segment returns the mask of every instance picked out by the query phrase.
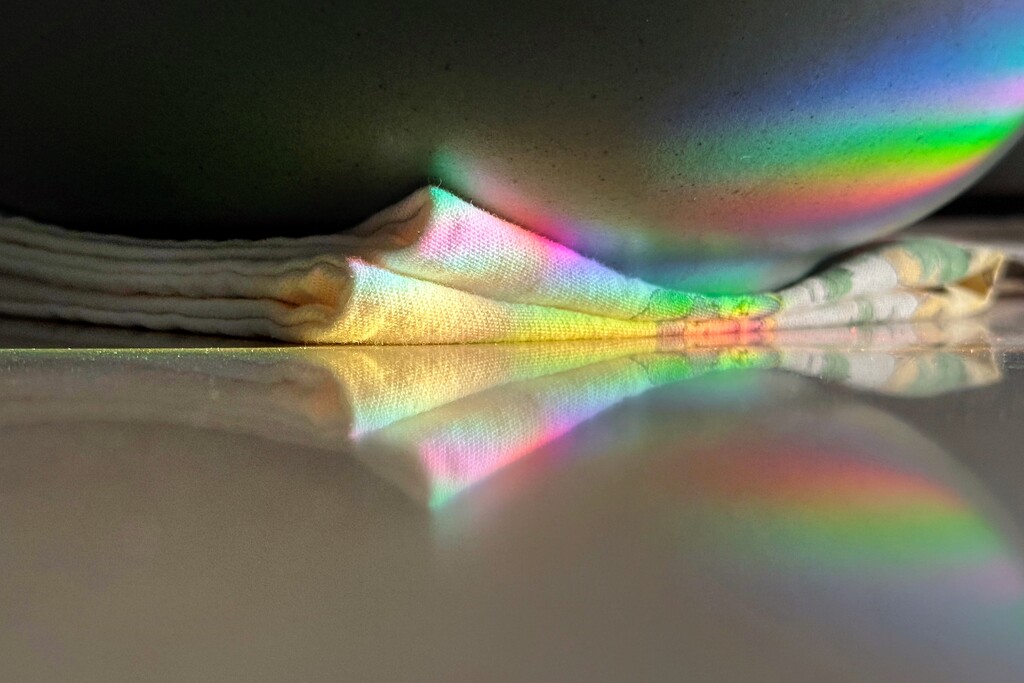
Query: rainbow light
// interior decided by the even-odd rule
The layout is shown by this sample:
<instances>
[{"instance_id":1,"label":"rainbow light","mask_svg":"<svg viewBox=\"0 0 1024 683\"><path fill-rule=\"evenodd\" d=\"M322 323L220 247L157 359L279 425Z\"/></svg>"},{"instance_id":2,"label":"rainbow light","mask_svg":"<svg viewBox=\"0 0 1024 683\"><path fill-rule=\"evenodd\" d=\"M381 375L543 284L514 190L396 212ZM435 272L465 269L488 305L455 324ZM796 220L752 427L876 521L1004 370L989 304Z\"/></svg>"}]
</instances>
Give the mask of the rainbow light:
<instances>
[{"instance_id":1,"label":"rainbow light","mask_svg":"<svg viewBox=\"0 0 1024 683\"><path fill-rule=\"evenodd\" d=\"M623 131L622 145L634 145L636 184L618 199L649 207L650 214L633 220L627 212L616 218L588 216L587 183L582 181L577 195L563 188L564 197L554 197L528 177L511 178L502 164L462 143L435 152L432 174L500 213L503 208L523 225L583 253L654 280L697 283L690 288L712 291L748 291L788 253L853 245L919 219L972 183L1017 137L1024 119L1024 3L984 3L983 7L948 17L928 6L905 7L879 20L880 30L865 33L862 43L796 60L791 68L763 74L743 91L711 86L644 95L652 105L639 129Z\"/></svg>"},{"instance_id":2,"label":"rainbow light","mask_svg":"<svg viewBox=\"0 0 1024 683\"><path fill-rule=\"evenodd\" d=\"M698 522L701 541L688 536L687 554L698 553L714 565L714 571L763 607L780 599L789 619L795 606L810 612L814 622L837 622L840 628L853 628L856 638L889 640L927 650L945 646L961 660L996 661L1024 675L1024 654L1017 639L1024 631L1024 562L1010 540L962 493L971 483L933 470L944 461L934 447L914 464L904 462L905 454L922 454L920 438L911 444L892 440L893 424L875 424L878 434L860 429L847 433L837 430L807 438L767 434L759 442L736 442L699 451L672 474L656 471L650 486L673 499L672 510ZM860 632L865 622L874 624L871 633Z\"/></svg>"},{"instance_id":3,"label":"rainbow light","mask_svg":"<svg viewBox=\"0 0 1024 683\"><path fill-rule=\"evenodd\" d=\"M715 514L742 533L731 540L734 549L749 548L744 530L771 539L771 553L786 565L857 573L875 570L887 572L953 565L969 566L999 552L1003 540L958 494L928 477L867 460L860 454L818 450L804 443L770 444L756 453L706 452L688 473L698 480L704 501L720 511ZM1020 575L1011 576L1014 590L1024 590Z\"/></svg>"},{"instance_id":4,"label":"rainbow light","mask_svg":"<svg viewBox=\"0 0 1024 683\"><path fill-rule=\"evenodd\" d=\"M1001 8L987 8L977 17L961 17L952 32L956 40L931 30L936 18L911 17L890 34L899 37L860 46L858 59L814 65L803 71L768 75L763 85L732 100L726 108L723 102L709 103L724 119L710 130L666 132L666 141L660 148L662 178L670 184L681 176L698 181L687 190L696 197L677 214L680 223L699 223L738 233L796 234L822 227L873 226L891 221L894 213L916 218L971 181L991 157L1012 140L1024 121L1024 13L1020 4L1008 3ZM676 96L684 110L692 94ZM892 73L893 64L900 64L900 73Z\"/></svg>"},{"instance_id":5,"label":"rainbow light","mask_svg":"<svg viewBox=\"0 0 1024 683\"><path fill-rule=\"evenodd\" d=\"M585 421L624 400L658 386L692 378L712 372L774 366L779 354L769 349L735 348L684 353L678 352L631 353L573 368L556 370L547 364L549 372L532 378L509 381L423 413L405 418L366 435L361 442L367 452L392 449L415 454L429 487L428 505L435 508L445 505L460 492L561 437Z\"/></svg>"}]
</instances>

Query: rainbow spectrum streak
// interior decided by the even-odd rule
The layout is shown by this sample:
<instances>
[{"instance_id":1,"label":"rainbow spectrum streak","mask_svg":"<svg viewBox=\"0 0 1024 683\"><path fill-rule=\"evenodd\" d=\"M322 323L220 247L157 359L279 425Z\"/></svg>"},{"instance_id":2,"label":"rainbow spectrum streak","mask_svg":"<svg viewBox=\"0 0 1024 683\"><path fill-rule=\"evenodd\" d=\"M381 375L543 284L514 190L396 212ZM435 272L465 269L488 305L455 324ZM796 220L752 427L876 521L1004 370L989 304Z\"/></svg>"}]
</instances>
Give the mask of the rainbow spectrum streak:
<instances>
[{"instance_id":1,"label":"rainbow spectrum streak","mask_svg":"<svg viewBox=\"0 0 1024 683\"><path fill-rule=\"evenodd\" d=\"M689 535L687 554L706 553L716 572L760 608L790 612L795 604L815 623L828 622L854 639L873 642L869 647L931 649L954 661L986 662L1024 674L1024 654L1017 639L1024 630L1024 563L1013 545L976 505L977 496L964 494L971 486L962 473L938 472L949 464L946 456L899 424L876 422L845 432L831 423L824 434L803 437L766 434L761 441L735 441L701 451L671 478L658 475L651 485L661 492L682 485L688 490L678 501L685 518L698 521L700 541ZM929 455L913 463L905 462L904 453L922 454L923 446Z\"/></svg>"},{"instance_id":2,"label":"rainbow spectrum streak","mask_svg":"<svg viewBox=\"0 0 1024 683\"><path fill-rule=\"evenodd\" d=\"M466 346L441 354L422 348L375 349L364 353L377 359L357 366L388 368L388 373L353 381L352 363L338 368L349 367L349 390L353 400L352 437L369 465L397 483L415 498L435 508L444 506L462 491L572 431L576 426L626 399L653 388L733 370L782 368L820 378L897 394L928 395L989 382L998 375L985 360L987 354L919 353L912 361L880 352L845 356L837 352L750 346L705 348L672 344L671 340L642 340L616 343L489 346ZM729 380L703 385L701 400L715 402L730 395L716 398L716 390L733 387L737 377L757 378L757 373L735 373ZM413 378L403 388L397 377ZM357 389L358 384L377 389Z\"/></svg>"},{"instance_id":3,"label":"rainbow spectrum streak","mask_svg":"<svg viewBox=\"0 0 1024 683\"><path fill-rule=\"evenodd\" d=\"M962 188L982 170L993 153L1011 141L1024 119L1024 46L1019 9L1008 7L979 19L964 18L957 30L959 41L940 40L929 33L929 22L908 19L898 38L862 47L860 60L815 65L815 71L767 76L764 86L738 96L726 107L720 102L709 104L721 112L724 123L700 134L685 130L661 148L662 176L667 186L680 177L700 178L691 189L696 198L680 212L679 221L712 225L727 231L768 234L798 234L826 223L835 226L870 226L891 221L894 206L912 221L944 200L951 188ZM897 75L884 65L895 63L906 67Z\"/></svg>"},{"instance_id":4,"label":"rainbow spectrum streak","mask_svg":"<svg viewBox=\"0 0 1024 683\"><path fill-rule=\"evenodd\" d=\"M566 358L560 371L545 362L547 372L532 378L507 382L428 411L402 419L369 434L362 440L361 447L370 454L384 450L411 453L422 471L426 502L432 507L441 507L467 488L565 434L583 422L631 396L635 396L654 387L719 371L774 366L779 355L770 349L735 349L687 353L644 353L630 354L565 370Z\"/></svg>"},{"instance_id":5,"label":"rainbow spectrum streak","mask_svg":"<svg viewBox=\"0 0 1024 683\"><path fill-rule=\"evenodd\" d=\"M512 162L477 141L456 139L434 151L432 176L509 219L619 270L666 286L710 293L738 293L774 288L798 278L824 256L892 232L927 215L975 181L1019 135L1024 118L1024 5L1017 1L940 18L931 6L893 7L874 29L837 37L835 48L792 54L769 71L759 72L756 64L747 64L723 81L678 90L645 92L637 111L640 122L615 132L601 130L599 140L611 138L619 153L617 164L601 168L597 154L588 168L567 179L514 148L503 151ZM570 163L575 159L551 158L550 162Z\"/></svg>"}]
</instances>

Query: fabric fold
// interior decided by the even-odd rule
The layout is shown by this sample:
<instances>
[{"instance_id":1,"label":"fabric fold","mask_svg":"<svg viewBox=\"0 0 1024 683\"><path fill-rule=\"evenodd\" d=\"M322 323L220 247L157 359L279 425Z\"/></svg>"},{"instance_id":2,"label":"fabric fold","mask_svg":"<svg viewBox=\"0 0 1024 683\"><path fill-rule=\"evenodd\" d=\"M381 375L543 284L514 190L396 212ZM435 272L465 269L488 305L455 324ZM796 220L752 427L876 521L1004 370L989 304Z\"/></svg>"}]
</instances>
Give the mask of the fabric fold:
<instances>
[{"instance_id":1,"label":"fabric fold","mask_svg":"<svg viewBox=\"0 0 1024 683\"><path fill-rule=\"evenodd\" d=\"M724 335L755 331L963 317L988 307L1004 266L999 250L940 239L909 237L869 247L780 292L714 296L666 289L622 274L557 243L497 217L435 186L421 189L351 230L334 235L253 240L175 242L75 232L15 217L0 219L0 314L270 339L311 344L419 344Z\"/></svg>"}]
</instances>

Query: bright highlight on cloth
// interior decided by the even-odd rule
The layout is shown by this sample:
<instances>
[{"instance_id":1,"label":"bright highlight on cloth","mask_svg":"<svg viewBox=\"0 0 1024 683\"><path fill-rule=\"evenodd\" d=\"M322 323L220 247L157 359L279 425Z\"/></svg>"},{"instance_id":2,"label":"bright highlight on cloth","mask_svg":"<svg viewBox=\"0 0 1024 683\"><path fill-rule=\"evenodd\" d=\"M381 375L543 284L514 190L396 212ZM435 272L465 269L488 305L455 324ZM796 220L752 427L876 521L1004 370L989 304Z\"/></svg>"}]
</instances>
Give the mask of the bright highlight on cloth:
<instances>
[{"instance_id":1,"label":"bright highlight on cloth","mask_svg":"<svg viewBox=\"0 0 1024 683\"><path fill-rule=\"evenodd\" d=\"M990 305L1002 268L1003 256L994 249L929 238L907 238L869 247L788 288L774 293L711 296L666 289L623 275L550 240L497 217L441 189L433 187L420 190L349 231L334 235L244 241L163 241L73 232L15 217L0 219L0 313L237 336L259 336L300 343L429 344L735 334L770 330L960 317L977 313Z\"/></svg>"}]
</instances>

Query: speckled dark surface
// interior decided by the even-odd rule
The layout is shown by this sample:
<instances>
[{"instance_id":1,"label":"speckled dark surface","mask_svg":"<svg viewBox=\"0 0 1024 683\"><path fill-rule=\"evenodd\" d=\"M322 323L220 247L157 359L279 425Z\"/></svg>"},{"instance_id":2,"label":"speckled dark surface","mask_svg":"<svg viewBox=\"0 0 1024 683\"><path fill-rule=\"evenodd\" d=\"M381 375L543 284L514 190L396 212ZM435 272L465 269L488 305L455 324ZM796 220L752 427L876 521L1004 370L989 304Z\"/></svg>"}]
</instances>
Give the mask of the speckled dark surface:
<instances>
[{"instance_id":1,"label":"speckled dark surface","mask_svg":"<svg viewBox=\"0 0 1024 683\"><path fill-rule=\"evenodd\" d=\"M1024 2L937 0L902 1L672 2L394 2L250 3L158 2L40 2L8 14L0 25L0 205L42 220L95 230L181 237L248 236L334 230L370 215L430 180L628 271L696 289L748 289L778 284L801 273L823 254L901 225L939 205L974 178L974 172L916 199L852 221L829 220L827 212L797 233L750 227L728 198L759 189L741 180L708 188L704 168L721 173L736 137L729 126L737 111L754 119L751 146L769 168L790 142L787 113L832 106L845 74L886 73L889 90L919 77L894 45L949 45L963 48L966 59L1007 49L1005 25L997 36L999 13L1024 13ZM663 156L685 156L686 164L667 177ZM963 45L966 26L982 37L979 45Z\"/></svg>"},{"instance_id":2,"label":"speckled dark surface","mask_svg":"<svg viewBox=\"0 0 1024 683\"><path fill-rule=\"evenodd\" d=\"M1019 198L1015 205L1019 211L1024 211L1024 145L1018 143L1007 155L978 185L976 189L976 194L983 196L999 195Z\"/></svg>"}]
</instances>

